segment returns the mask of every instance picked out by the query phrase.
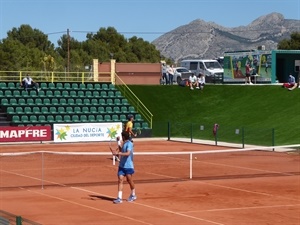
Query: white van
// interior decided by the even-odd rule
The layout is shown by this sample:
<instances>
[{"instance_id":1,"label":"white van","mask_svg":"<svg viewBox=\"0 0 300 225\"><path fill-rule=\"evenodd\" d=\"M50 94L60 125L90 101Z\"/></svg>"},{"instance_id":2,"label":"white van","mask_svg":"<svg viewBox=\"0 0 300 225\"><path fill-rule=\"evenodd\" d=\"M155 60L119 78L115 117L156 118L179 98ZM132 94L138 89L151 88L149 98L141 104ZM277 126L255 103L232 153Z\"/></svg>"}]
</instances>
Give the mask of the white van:
<instances>
[{"instance_id":1,"label":"white van","mask_svg":"<svg viewBox=\"0 0 300 225\"><path fill-rule=\"evenodd\" d=\"M189 60L182 60L181 62L181 66L186 68L192 72L194 72L197 76L200 74L204 74L206 78L206 82L209 83L222 83L223 81L224 70L220 64L217 60L209 59L191 59Z\"/></svg>"}]
</instances>

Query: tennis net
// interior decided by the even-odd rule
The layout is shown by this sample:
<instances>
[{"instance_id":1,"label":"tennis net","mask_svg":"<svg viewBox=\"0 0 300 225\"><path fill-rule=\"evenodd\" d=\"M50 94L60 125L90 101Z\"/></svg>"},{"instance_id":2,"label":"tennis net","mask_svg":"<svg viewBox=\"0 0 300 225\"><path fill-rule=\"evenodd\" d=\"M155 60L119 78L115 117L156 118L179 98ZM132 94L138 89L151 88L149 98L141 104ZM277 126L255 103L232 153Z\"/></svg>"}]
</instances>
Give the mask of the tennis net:
<instances>
[{"instance_id":1,"label":"tennis net","mask_svg":"<svg viewBox=\"0 0 300 225\"><path fill-rule=\"evenodd\" d=\"M137 182L157 182L180 181L192 179L205 180L234 179L240 179L262 177L287 176L300 175L300 170L299 166L300 158L299 152L300 144L297 145L274 146L268 147L258 147L243 149L232 149L185 152L135 152L134 159L136 172L133 179ZM110 153L106 152L64 152L42 151L35 151L33 152L22 152L0 153L0 173L1 177L0 182L0 189L11 188L24 188L33 187L42 188L52 186L74 186L97 185L108 185L116 183L117 164Z\"/></svg>"}]
</instances>

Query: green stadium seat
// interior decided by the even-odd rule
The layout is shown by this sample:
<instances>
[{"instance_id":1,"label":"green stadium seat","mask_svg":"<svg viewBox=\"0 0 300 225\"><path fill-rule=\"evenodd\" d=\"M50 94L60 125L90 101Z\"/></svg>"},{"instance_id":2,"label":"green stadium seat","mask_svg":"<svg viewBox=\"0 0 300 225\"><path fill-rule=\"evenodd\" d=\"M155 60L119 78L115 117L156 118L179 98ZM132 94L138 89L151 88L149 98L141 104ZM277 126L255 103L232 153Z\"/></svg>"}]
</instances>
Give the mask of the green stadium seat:
<instances>
[{"instance_id":1,"label":"green stadium seat","mask_svg":"<svg viewBox=\"0 0 300 225\"><path fill-rule=\"evenodd\" d=\"M46 116L42 115L39 115L38 118L38 122L41 123L46 123L47 121L46 120Z\"/></svg>"},{"instance_id":2,"label":"green stadium seat","mask_svg":"<svg viewBox=\"0 0 300 225\"><path fill-rule=\"evenodd\" d=\"M24 123L29 123L29 119L27 115L22 115L21 117L21 121L24 125Z\"/></svg>"},{"instance_id":3,"label":"green stadium seat","mask_svg":"<svg viewBox=\"0 0 300 225\"><path fill-rule=\"evenodd\" d=\"M89 108L87 106L83 106L85 107L82 107L82 113L87 114L89 114Z\"/></svg>"},{"instance_id":4,"label":"green stadium seat","mask_svg":"<svg viewBox=\"0 0 300 225\"><path fill-rule=\"evenodd\" d=\"M33 107L32 112L34 114L41 114L40 109L39 107Z\"/></svg>"},{"instance_id":5,"label":"green stadium seat","mask_svg":"<svg viewBox=\"0 0 300 225\"><path fill-rule=\"evenodd\" d=\"M3 90L0 90L0 97L3 97L4 95Z\"/></svg>"},{"instance_id":6,"label":"green stadium seat","mask_svg":"<svg viewBox=\"0 0 300 225\"><path fill-rule=\"evenodd\" d=\"M80 122L79 116L77 115L72 115L72 122Z\"/></svg>"},{"instance_id":7,"label":"green stadium seat","mask_svg":"<svg viewBox=\"0 0 300 225\"><path fill-rule=\"evenodd\" d=\"M116 113L120 113L121 111L120 112L120 107L116 106L113 107L113 112Z\"/></svg>"},{"instance_id":8,"label":"green stadium seat","mask_svg":"<svg viewBox=\"0 0 300 225\"><path fill-rule=\"evenodd\" d=\"M71 88L74 90L78 90L79 88L78 84L76 83L72 83Z\"/></svg>"},{"instance_id":9,"label":"green stadium seat","mask_svg":"<svg viewBox=\"0 0 300 225\"><path fill-rule=\"evenodd\" d=\"M9 98L14 96L13 95L13 94L11 90L5 90L4 95L4 96Z\"/></svg>"},{"instance_id":10,"label":"green stadium seat","mask_svg":"<svg viewBox=\"0 0 300 225\"><path fill-rule=\"evenodd\" d=\"M108 113L112 113L113 112L112 107L109 106L105 108L105 112Z\"/></svg>"},{"instance_id":11,"label":"green stadium seat","mask_svg":"<svg viewBox=\"0 0 300 225\"><path fill-rule=\"evenodd\" d=\"M115 93L115 97L120 98L122 98L123 97L120 91L116 91Z\"/></svg>"},{"instance_id":12,"label":"green stadium seat","mask_svg":"<svg viewBox=\"0 0 300 225\"><path fill-rule=\"evenodd\" d=\"M96 114L97 112L97 108L95 106L91 106L93 107L90 107L90 113Z\"/></svg>"},{"instance_id":13,"label":"green stadium seat","mask_svg":"<svg viewBox=\"0 0 300 225\"><path fill-rule=\"evenodd\" d=\"M105 99L101 98L100 100L99 98L98 104L104 106L106 105Z\"/></svg>"},{"instance_id":14,"label":"green stadium seat","mask_svg":"<svg viewBox=\"0 0 300 225\"><path fill-rule=\"evenodd\" d=\"M75 100L75 104L78 105L83 105L82 99L78 98Z\"/></svg>"},{"instance_id":15,"label":"green stadium seat","mask_svg":"<svg viewBox=\"0 0 300 225\"><path fill-rule=\"evenodd\" d=\"M6 110L7 114L14 114L15 112L15 111L14 107L10 107L12 106L8 107L7 108Z\"/></svg>"},{"instance_id":16,"label":"green stadium seat","mask_svg":"<svg viewBox=\"0 0 300 225\"><path fill-rule=\"evenodd\" d=\"M35 100L35 104L40 106L43 105L43 102L41 98L36 98Z\"/></svg>"},{"instance_id":17,"label":"green stadium seat","mask_svg":"<svg viewBox=\"0 0 300 225\"><path fill-rule=\"evenodd\" d=\"M115 95L113 91L108 91L107 95L108 95L109 98L115 98Z\"/></svg>"},{"instance_id":18,"label":"green stadium seat","mask_svg":"<svg viewBox=\"0 0 300 225\"><path fill-rule=\"evenodd\" d=\"M64 89L67 90L72 90L71 84L69 83L64 83Z\"/></svg>"},{"instance_id":19,"label":"green stadium seat","mask_svg":"<svg viewBox=\"0 0 300 225\"><path fill-rule=\"evenodd\" d=\"M61 94L63 96L61 97L68 98L69 96L69 91L63 90Z\"/></svg>"},{"instance_id":20,"label":"green stadium seat","mask_svg":"<svg viewBox=\"0 0 300 225\"><path fill-rule=\"evenodd\" d=\"M142 125L142 129L149 129L149 127L147 122L143 122Z\"/></svg>"},{"instance_id":21,"label":"green stadium seat","mask_svg":"<svg viewBox=\"0 0 300 225\"><path fill-rule=\"evenodd\" d=\"M139 122L143 121L142 116L139 114L137 114L134 116L134 120L138 122Z\"/></svg>"},{"instance_id":22,"label":"green stadium seat","mask_svg":"<svg viewBox=\"0 0 300 225\"><path fill-rule=\"evenodd\" d=\"M65 106L67 105L67 99L63 98L59 99L59 101L60 105Z\"/></svg>"},{"instance_id":23,"label":"green stadium seat","mask_svg":"<svg viewBox=\"0 0 300 225\"><path fill-rule=\"evenodd\" d=\"M122 106L121 108L121 112L124 113L128 113L128 110L126 106Z\"/></svg>"},{"instance_id":24,"label":"green stadium seat","mask_svg":"<svg viewBox=\"0 0 300 225\"><path fill-rule=\"evenodd\" d=\"M19 115L21 115L25 113L27 114L25 111L26 108L24 108L24 111L22 107L16 107L15 109L15 113ZM32 108L28 107L30 111L29 115L30 113L31 115L31 109Z\"/></svg>"},{"instance_id":25,"label":"green stadium seat","mask_svg":"<svg viewBox=\"0 0 300 225\"><path fill-rule=\"evenodd\" d=\"M47 115L46 119L47 117L47 122L50 123L54 123L55 121L54 116L52 115Z\"/></svg>"},{"instance_id":26,"label":"green stadium seat","mask_svg":"<svg viewBox=\"0 0 300 225\"><path fill-rule=\"evenodd\" d=\"M62 83L56 83L55 87L56 85L56 89L61 90L65 89L64 88Z\"/></svg>"},{"instance_id":27,"label":"green stadium seat","mask_svg":"<svg viewBox=\"0 0 300 225\"><path fill-rule=\"evenodd\" d=\"M64 121L65 122L70 123L71 121L71 116L69 115L64 115L63 119Z\"/></svg>"},{"instance_id":28,"label":"green stadium seat","mask_svg":"<svg viewBox=\"0 0 300 225\"><path fill-rule=\"evenodd\" d=\"M87 84L86 89L91 90L93 90L94 89L93 84Z\"/></svg>"},{"instance_id":29,"label":"green stadium seat","mask_svg":"<svg viewBox=\"0 0 300 225\"><path fill-rule=\"evenodd\" d=\"M111 116L107 114L105 115L104 116L104 121L108 122L112 122Z\"/></svg>"},{"instance_id":30,"label":"green stadium seat","mask_svg":"<svg viewBox=\"0 0 300 225\"><path fill-rule=\"evenodd\" d=\"M84 122L82 123L88 122L88 120L87 115L80 115L80 122Z\"/></svg>"},{"instance_id":31,"label":"green stadium seat","mask_svg":"<svg viewBox=\"0 0 300 225\"><path fill-rule=\"evenodd\" d=\"M92 98L90 104L92 105L96 105L95 106L99 104L98 101L98 99L97 98L93 98L93 100Z\"/></svg>"},{"instance_id":32,"label":"green stadium seat","mask_svg":"<svg viewBox=\"0 0 300 225\"><path fill-rule=\"evenodd\" d=\"M70 97L75 98L77 97L77 95L76 91L72 91L74 90L70 91L69 92Z\"/></svg>"},{"instance_id":33,"label":"green stadium seat","mask_svg":"<svg viewBox=\"0 0 300 225\"><path fill-rule=\"evenodd\" d=\"M136 113L135 108L133 106L129 106L128 109L129 113Z\"/></svg>"},{"instance_id":34,"label":"green stadium seat","mask_svg":"<svg viewBox=\"0 0 300 225\"><path fill-rule=\"evenodd\" d=\"M112 118L111 118L113 122L117 122L120 121L119 118L120 117L116 114L112 115Z\"/></svg>"},{"instance_id":35,"label":"green stadium seat","mask_svg":"<svg viewBox=\"0 0 300 225\"><path fill-rule=\"evenodd\" d=\"M13 106L17 106L18 104L18 100L16 98L12 98L9 100L9 104Z\"/></svg>"},{"instance_id":36,"label":"green stadium seat","mask_svg":"<svg viewBox=\"0 0 300 225\"><path fill-rule=\"evenodd\" d=\"M73 107L68 106L67 108L66 106L66 114L73 114Z\"/></svg>"},{"instance_id":37,"label":"green stadium seat","mask_svg":"<svg viewBox=\"0 0 300 225\"><path fill-rule=\"evenodd\" d=\"M38 121L37 116L35 115L30 115L29 120L30 123L37 123Z\"/></svg>"},{"instance_id":38,"label":"green stadium seat","mask_svg":"<svg viewBox=\"0 0 300 225\"><path fill-rule=\"evenodd\" d=\"M15 83L10 82L7 84L7 88L12 90L16 88L16 87Z\"/></svg>"},{"instance_id":39,"label":"green stadium seat","mask_svg":"<svg viewBox=\"0 0 300 225\"><path fill-rule=\"evenodd\" d=\"M83 101L83 105L86 105L87 106L91 105L90 100L91 99L85 98Z\"/></svg>"},{"instance_id":40,"label":"green stadium seat","mask_svg":"<svg viewBox=\"0 0 300 225\"><path fill-rule=\"evenodd\" d=\"M114 105L121 106L122 105L121 100L116 98L114 101Z\"/></svg>"},{"instance_id":41,"label":"green stadium seat","mask_svg":"<svg viewBox=\"0 0 300 225\"><path fill-rule=\"evenodd\" d=\"M115 104L114 103L113 99L109 98L106 100L106 104L111 106Z\"/></svg>"},{"instance_id":42,"label":"green stadium seat","mask_svg":"<svg viewBox=\"0 0 300 225\"><path fill-rule=\"evenodd\" d=\"M57 109L57 113L60 114L65 114L66 112L65 113L65 108L63 107L58 107Z\"/></svg>"},{"instance_id":43,"label":"green stadium seat","mask_svg":"<svg viewBox=\"0 0 300 225\"><path fill-rule=\"evenodd\" d=\"M81 98L85 98L85 95L83 91L81 90L77 92L77 96Z\"/></svg>"},{"instance_id":44,"label":"green stadium seat","mask_svg":"<svg viewBox=\"0 0 300 225\"><path fill-rule=\"evenodd\" d=\"M96 119L94 115L88 115L88 121L91 122L96 122Z\"/></svg>"},{"instance_id":45,"label":"green stadium seat","mask_svg":"<svg viewBox=\"0 0 300 225\"><path fill-rule=\"evenodd\" d=\"M122 99L122 105L127 106L131 105L129 104L127 99Z\"/></svg>"},{"instance_id":46,"label":"green stadium seat","mask_svg":"<svg viewBox=\"0 0 300 225\"><path fill-rule=\"evenodd\" d=\"M79 114L81 114L81 107L77 106L74 108L74 113Z\"/></svg>"},{"instance_id":47,"label":"green stadium seat","mask_svg":"<svg viewBox=\"0 0 300 225\"><path fill-rule=\"evenodd\" d=\"M18 110L18 114L23 114L30 115L34 112L32 112L32 108L28 106L24 107L24 111L22 108L23 107L17 107L16 110Z\"/></svg>"},{"instance_id":48,"label":"green stadium seat","mask_svg":"<svg viewBox=\"0 0 300 225\"><path fill-rule=\"evenodd\" d=\"M27 91L23 90L22 89L21 96L24 97L28 97L29 95Z\"/></svg>"},{"instance_id":49,"label":"green stadium seat","mask_svg":"<svg viewBox=\"0 0 300 225\"><path fill-rule=\"evenodd\" d=\"M109 90L116 90L115 85L111 84L108 85Z\"/></svg>"},{"instance_id":50,"label":"green stadium seat","mask_svg":"<svg viewBox=\"0 0 300 225\"><path fill-rule=\"evenodd\" d=\"M48 88L47 83L40 83L40 88L44 90L45 89L46 90Z\"/></svg>"},{"instance_id":51,"label":"green stadium seat","mask_svg":"<svg viewBox=\"0 0 300 225\"><path fill-rule=\"evenodd\" d=\"M52 100L51 98L51 104L54 105L59 105L59 102L57 98L53 98Z\"/></svg>"},{"instance_id":52,"label":"green stadium seat","mask_svg":"<svg viewBox=\"0 0 300 225\"><path fill-rule=\"evenodd\" d=\"M105 84L105 83L101 85L101 89L104 90L108 90L109 89L108 84Z\"/></svg>"},{"instance_id":53,"label":"green stadium seat","mask_svg":"<svg viewBox=\"0 0 300 225\"><path fill-rule=\"evenodd\" d=\"M14 115L13 117L12 115L12 122L15 123L21 123L20 117L18 115Z\"/></svg>"},{"instance_id":54,"label":"green stadium seat","mask_svg":"<svg viewBox=\"0 0 300 225\"><path fill-rule=\"evenodd\" d=\"M96 121L99 122L103 122L104 120L103 116L98 114L97 116L96 114Z\"/></svg>"},{"instance_id":55,"label":"green stadium seat","mask_svg":"<svg viewBox=\"0 0 300 225\"><path fill-rule=\"evenodd\" d=\"M23 106L26 105L26 100L23 98L19 98L18 100L18 104Z\"/></svg>"},{"instance_id":56,"label":"green stadium seat","mask_svg":"<svg viewBox=\"0 0 300 225\"><path fill-rule=\"evenodd\" d=\"M56 115L55 118L55 122L62 123L63 121L63 119L61 115Z\"/></svg>"},{"instance_id":57,"label":"green stadium seat","mask_svg":"<svg viewBox=\"0 0 300 225\"><path fill-rule=\"evenodd\" d=\"M102 98L106 98L107 96L107 92L106 91L102 91L101 90L100 95Z\"/></svg>"},{"instance_id":58,"label":"green stadium seat","mask_svg":"<svg viewBox=\"0 0 300 225\"><path fill-rule=\"evenodd\" d=\"M125 114L121 114L119 117L120 121L123 123L127 122L128 120L127 121L127 116Z\"/></svg>"},{"instance_id":59,"label":"green stadium seat","mask_svg":"<svg viewBox=\"0 0 300 225\"><path fill-rule=\"evenodd\" d=\"M7 88L7 87L6 83L2 82L0 84L0 89L2 89L3 90Z\"/></svg>"},{"instance_id":60,"label":"green stadium seat","mask_svg":"<svg viewBox=\"0 0 300 225\"><path fill-rule=\"evenodd\" d=\"M41 109L41 113L44 114L48 114L49 112L48 107L43 106Z\"/></svg>"},{"instance_id":61,"label":"green stadium seat","mask_svg":"<svg viewBox=\"0 0 300 225\"><path fill-rule=\"evenodd\" d=\"M97 84L94 84L94 89L97 90L101 90L101 85L99 83L95 83Z\"/></svg>"},{"instance_id":62,"label":"green stadium seat","mask_svg":"<svg viewBox=\"0 0 300 225\"><path fill-rule=\"evenodd\" d=\"M85 94L86 97L91 98L92 96L92 92L90 91L86 91Z\"/></svg>"},{"instance_id":63,"label":"green stadium seat","mask_svg":"<svg viewBox=\"0 0 300 225\"><path fill-rule=\"evenodd\" d=\"M49 110L49 113L52 114L56 114L57 112L57 111L56 107L52 106L51 106Z\"/></svg>"},{"instance_id":64,"label":"green stadium seat","mask_svg":"<svg viewBox=\"0 0 300 225\"><path fill-rule=\"evenodd\" d=\"M100 95L99 91L93 91L92 95L94 96L92 97L99 98L100 96Z\"/></svg>"},{"instance_id":65,"label":"green stadium seat","mask_svg":"<svg viewBox=\"0 0 300 225\"><path fill-rule=\"evenodd\" d=\"M38 92L38 96L41 97L45 97L46 95L45 91L41 90Z\"/></svg>"},{"instance_id":66,"label":"green stadium seat","mask_svg":"<svg viewBox=\"0 0 300 225\"><path fill-rule=\"evenodd\" d=\"M70 105L75 105L75 100L73 98L69 98L67 101L67 104Z\"/></svg>"},{"instance_id":67,"label":"green stadium seat","mask_svg":"<svg viewBox=\"0 0 300 225\"><path fill-rule=\"evenodd\" d=\"M51 105L51 100L49 98L45 98L44 100L43 98L43 104L46 105Z\"/></svg>"},{"instance_id":68,"label":"green stadium seat","mask_svg":"<svg viewBox=\"0 0 300 225\"><path fill-rule=\"evenodd\" d=\"M54 83L48 83L48 89L55 90L56 88Z\"/></svg>"},{"instance_id":69,"label":"green stadium seat","mask_svg":"<svg viewBox=\"0 0 300 225\"><path fill-rule=\"evenodd\" d=\"M79 84L79 89L81 90L85 90L86 89L86 85L84 83L80 83L82 84Z\"/></svg>"},{"instance_id":70,"label":"green stadium seat","mask_svg":"<svg viewBox=\"0 0 300 225\"><path fill-rule=\"evenodd\" d=\"M13 96L16 97L20 97L21 95L20 91L18 90L14 90L13 92Z\"/></svg>"},{"instance_id":71,"label":"green stadium seat","mask_svg":"<svg viewBox=\"0 0 300 225\"><path fill-rule=\"evenodd\" d=\"M103 106L99 106L97 110L99 114L100 113L104 113L105 112L105 108Z\"/></svg>"},{"instance_id":72,"label":"green stadium seat","mask_svg":"<svg viewBox=\"0 0 300 225\"><path fill-rule=\"evenodd\" d=\"M9 105L9 102L7 98L3 99L1 99L1 105L5 106Z\"/></svg>"},{"instance_id":73,"label":"green stadium seat","mask_svg":"<svg viewBox=\"0 0 300 225\"><path fill-rule=\"evenodd\" d=\"M57 98L61 97L61 91L57 90L55 90L53 94L53 96Z\"/></svg>"},{"instance_id":74,"label":"green stadium seat","mask_svg":"<svg viewBox=\"0 0 300 225\"><path fill-rule=\"evenodd\" d=\"M49 97L53 97L53 93L52 90L47 90L46 92L46 96Z\"/></svg>"},{"instance_id":75,"label":"green stadium seat","mask_svg":"<svg viewBox=\"0 0 300 225\"><path fill-rule=\"evenodd\" d=\"M37 93L36 90L30 90L29 95L29 96L33 98L37 97Z\"/></svg>"},{"instance_id":76,"label":"green stadium seat","mask_svg":"<svg viewBox=\"0 0 300 225\"><path fill-rule=\"evenodd\" d=\"M137 129L141 129L141 123L140 122L136 122L135 121L134 126L135 131Z\"/></svg>"}]
</instances>

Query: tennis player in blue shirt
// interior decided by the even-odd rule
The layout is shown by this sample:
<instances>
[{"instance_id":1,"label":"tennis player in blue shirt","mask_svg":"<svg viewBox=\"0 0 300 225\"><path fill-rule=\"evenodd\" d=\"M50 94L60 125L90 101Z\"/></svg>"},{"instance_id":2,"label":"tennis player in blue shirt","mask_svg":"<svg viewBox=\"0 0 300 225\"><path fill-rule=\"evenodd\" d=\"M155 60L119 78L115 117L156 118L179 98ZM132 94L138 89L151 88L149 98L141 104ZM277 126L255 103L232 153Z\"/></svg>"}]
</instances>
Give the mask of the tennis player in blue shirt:
<instances>
[{"instance_id":1,"label":"tennis player in blue shirt","mask_svg":"<svg viewBox=\"0 0 300 225\"><path fill-rule=\"evenodd\" d=\"M123 145L121 151L114 154L118 154L120 158L119 166L118 171L118 197L112 202L116 204L122 203L123 185L124 178L126 177L126 178L131 190L131 193L127 201L130 202L134 201L138 198L135 194L135 185L133 181L132 177L134 173L133 152L134 152L133 144L129 139L129 133L124 131L123 133L122 131Z\"/></svg>"}]
</instances>

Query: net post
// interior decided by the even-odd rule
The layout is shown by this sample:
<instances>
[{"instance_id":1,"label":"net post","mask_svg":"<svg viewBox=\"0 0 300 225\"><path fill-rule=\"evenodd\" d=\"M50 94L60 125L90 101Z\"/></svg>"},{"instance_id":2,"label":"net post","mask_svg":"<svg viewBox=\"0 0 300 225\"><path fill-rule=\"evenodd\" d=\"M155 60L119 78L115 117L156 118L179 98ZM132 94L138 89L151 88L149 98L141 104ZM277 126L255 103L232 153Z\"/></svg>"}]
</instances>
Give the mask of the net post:
<instances>
[{"instance_id":1,"label":"net post","mask_svg":"<svg viewBox=\"0 0 300 225\"><path fill-rule=\"evenodd\" d=\"M41 158L42 162L42 172L41 170L42 174L42 179L41 177L42 187L40 188L44 189L44 152L42 152L42 157L41 155L42 159Z\"/></svg>"},{"instance_id":2,"label":"net post","mask_svg":"<svg viewBox=\"0 0 300 225\"><path fill-rule=\"evenodd\" d=\"M275 130L276 129L272 128L272 146L275 146ZM275 148L271 149L274 151L275 151Z\"/></svg>"},{"instance_id":3,"label":"net post","mask_svg":"<svg viewBox=\"0 0 300 225\"><path fill-rule=\"evenodd\" d=\"M168 141L170 141L170 132L171 126L169 121L168 124L168 132L167 137L168 135Z\"/></svg>"},{"instance_id":4,"label":"net post","mask_svg":"<svg viewBox=\"0 0 300 225\"><path fill-rule=\"evenodd\" d=\"M193 173L192 175L193 170L192 172L193 165L192 167L193 158L193 154L191 151L190 156L190 172L189 175L190 173L189 178L190 179L194 178L193 177Z\"/></svg>"}]
</instances>

